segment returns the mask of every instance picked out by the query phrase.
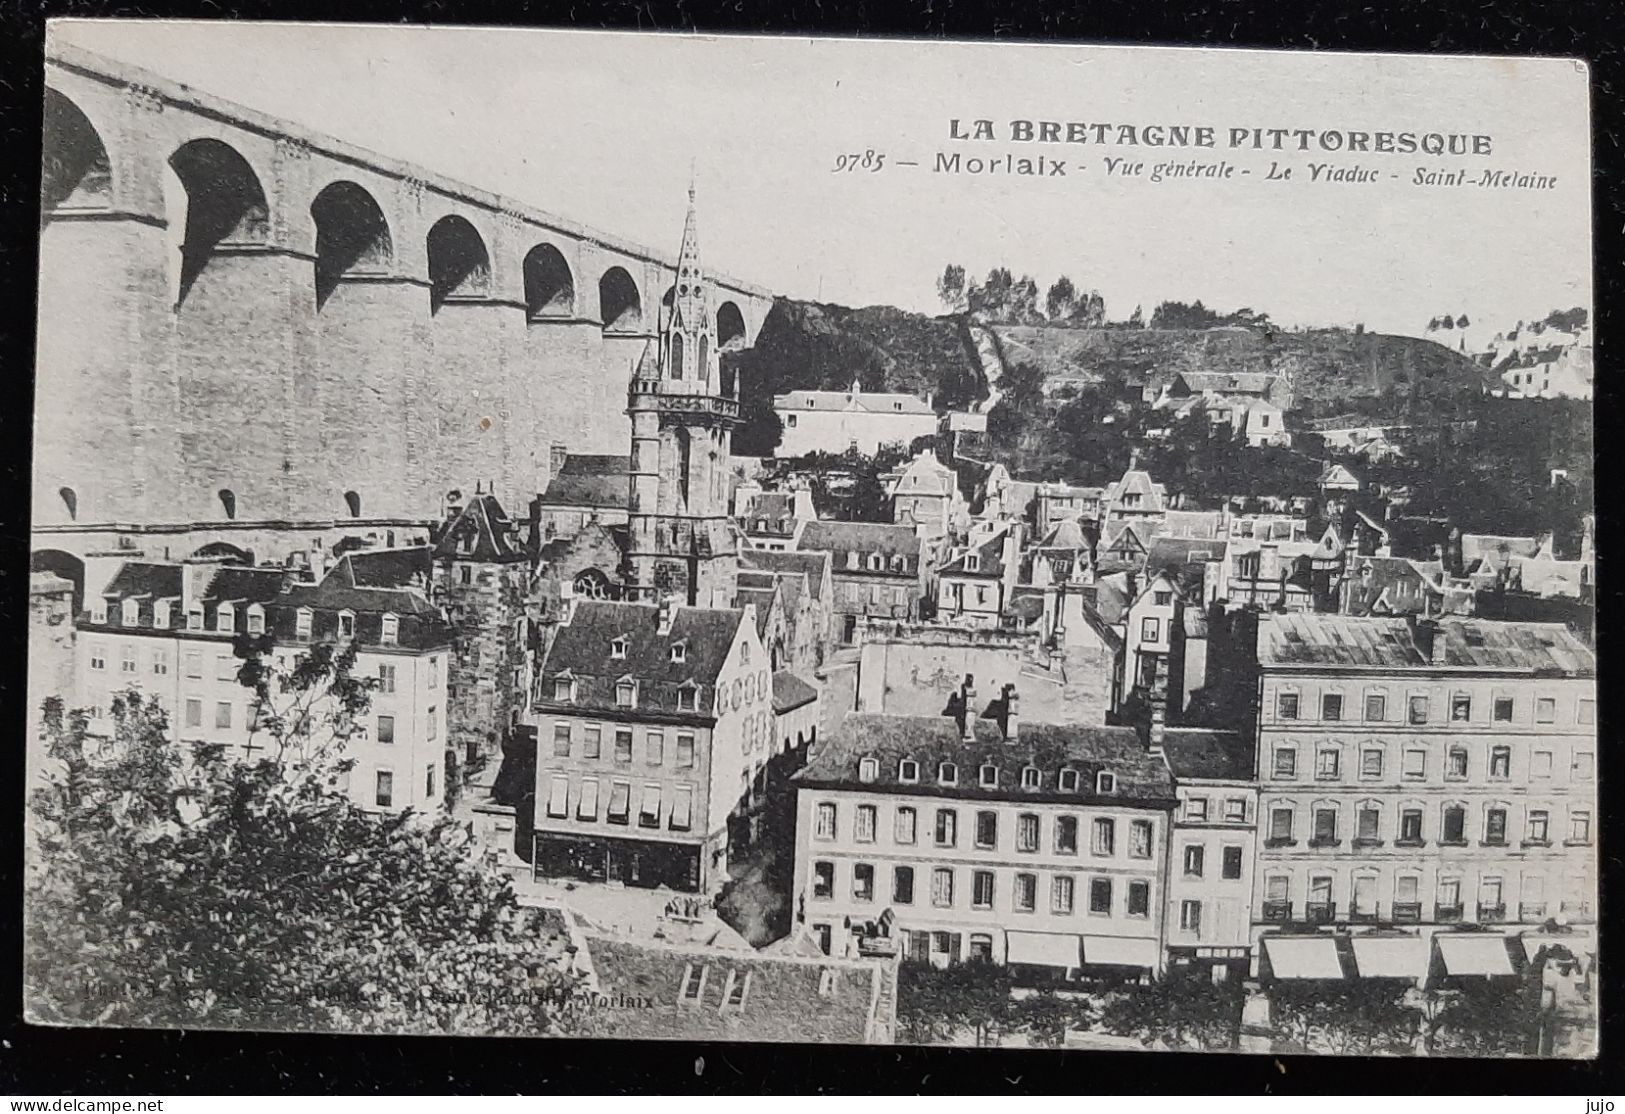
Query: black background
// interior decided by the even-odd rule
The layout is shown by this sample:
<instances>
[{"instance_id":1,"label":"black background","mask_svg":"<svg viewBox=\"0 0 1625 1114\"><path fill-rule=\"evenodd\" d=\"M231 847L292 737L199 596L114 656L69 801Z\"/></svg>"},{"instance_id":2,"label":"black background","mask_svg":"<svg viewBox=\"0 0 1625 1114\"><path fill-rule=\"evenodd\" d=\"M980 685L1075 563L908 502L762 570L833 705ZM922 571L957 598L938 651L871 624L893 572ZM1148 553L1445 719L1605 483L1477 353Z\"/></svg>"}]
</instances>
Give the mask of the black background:
<instances>
[{"instance_id":1,"label":"black background","mask_svg":"<svg viewBox=\"0 0 1625 1114\"><path fill-rule=\"evenodd\" d=\"M315 1037L203 1032L42 1029L21 1022L21 854L27 537L44 28L48 16L239 18L558 26L629 29L1217 45L1330 50L1559 55L1584 58L1592 65L1596 287L1599 603L1601 614L1603 918L1622 885L1618 807L1609 799L1621 768L1614 730L1622 720L1610 686L1611 632L1623 587L1610 559L1618 517L1607 477L1619 406L1610 342L1618 331L1625 245L1625 164L1620 107L1625 49L1625 2L1519 3L1479 0L1350 4L1245 0L1162 6L1151 0L1070 0L1049 4L999 0L654 2L336 2L332 0L203 0L145 3L0 1L0 383L0 616L6 620L0 678L0 937L0 1093L17 1096L260 1093L462 1093L791 1092L1151 1094L1619 1094L1618 981L1608 978L1620 914L1602 941L1604 1059L1594 1062L1383 1060L1297 1057L533 1040ZM1373 282L1371 276L1327 274L1330 283Z\"/></svg>"}]
</instances>

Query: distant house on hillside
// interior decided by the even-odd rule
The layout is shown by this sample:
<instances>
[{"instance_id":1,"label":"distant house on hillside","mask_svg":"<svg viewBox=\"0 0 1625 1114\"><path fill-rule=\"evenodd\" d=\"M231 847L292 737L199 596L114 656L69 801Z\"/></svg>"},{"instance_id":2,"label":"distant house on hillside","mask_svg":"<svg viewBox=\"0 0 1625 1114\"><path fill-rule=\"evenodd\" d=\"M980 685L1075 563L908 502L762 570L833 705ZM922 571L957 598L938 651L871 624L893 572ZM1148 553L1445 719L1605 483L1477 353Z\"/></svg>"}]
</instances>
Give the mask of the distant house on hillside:
<instances>
[{"instance_id":1,"label":"distant house on hillside","mask_svg":"<svg viewBox=\"0 0 1625 1114\"><path fill-rule=\"evenodd\" d=\"M1322 470L1319 480L1319 486L1323 494L1330 492L1361 492L1364 488L1364 481L1352 468L1345 464L1337 462L1328 462Z\"/></svg>"},{"instance_id":2,"label":"distant house on hillside","mask_svg":"<svg viewBox=\"0 0 1625 1114\"><path fill-rule=\"evenodd\" d=\"M873 456L883 444L909 445L918 437L936 435L939 424L929 395L923 400L907 393L863 392L856 378L847 391L799 390L775 396L773 406L783 425L783 435L774 455L781 458L799 457L813 452L842 453L852 449Z\"/></svg>"},{"instance_id":3,"label":"distant house on hillside","mask_svg":"<svg viewBox=\"0 0 1625 1114\"><path fill-rule=\"evenodd\" d=\"M1281 409L1290 409L1292 402L1292 386L1286 377L1265 372L1222 373L1218 372L1180 372L1167 384L1166 395L1175 400L1192 397L1219 397L1223 396L1266 400Z\"/></svg>"}]
</instances>

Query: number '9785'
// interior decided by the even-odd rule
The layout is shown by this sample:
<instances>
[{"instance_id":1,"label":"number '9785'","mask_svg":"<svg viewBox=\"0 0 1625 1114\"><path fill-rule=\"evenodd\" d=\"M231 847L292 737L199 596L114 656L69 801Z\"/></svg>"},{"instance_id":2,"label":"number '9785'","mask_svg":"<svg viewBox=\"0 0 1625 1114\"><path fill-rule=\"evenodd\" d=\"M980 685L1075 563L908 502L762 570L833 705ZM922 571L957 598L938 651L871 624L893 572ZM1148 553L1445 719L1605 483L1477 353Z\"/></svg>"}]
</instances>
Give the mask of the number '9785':
<instances>
[{"instance_id":1,"label":"number '9785'","mask_svg":"<svg viewBox=\"0 0 1625 1114\"><path fill-rule=\"evenodd\" d=\"M885 155L872 149L867 149L860 153L840 154L836 156L831 173L867 171L872 172L879 172L884 165Z\"/></svg>"}]
</instances>

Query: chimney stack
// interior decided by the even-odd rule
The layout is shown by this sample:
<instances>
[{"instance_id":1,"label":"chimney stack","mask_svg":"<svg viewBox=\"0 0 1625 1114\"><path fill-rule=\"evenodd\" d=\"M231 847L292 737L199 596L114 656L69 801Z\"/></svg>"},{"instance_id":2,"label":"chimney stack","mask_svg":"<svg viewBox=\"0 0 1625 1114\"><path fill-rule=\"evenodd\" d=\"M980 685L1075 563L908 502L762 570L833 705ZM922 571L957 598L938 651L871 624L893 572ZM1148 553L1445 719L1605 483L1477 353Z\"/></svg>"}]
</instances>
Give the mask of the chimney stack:
<instances>
[{"instance_id":1,"label":"chimney stack","mask_svg":"<svg viewBox=\"0 0 1625 1114\"><path fill-rule=\"evenodd\" d=\"M568 456L568 448L562 443L554 443L550 446L549 455L549 477L556 476L563 468Z\"/></svg>"},{"instance_id":2,"label":"chimney stack","mask_svg":"<svg viewBox=\"0 0 1625 1114\"><path fill-rule=\"evenodd\" d=\"M187 560L183 565L181 613L183 621L185 616L195 604L200 604L214 578L219 566L217 562L210 560Z\"/></svg>"},{"instance_id":3,"label":"chimney stack","mask_svg":"<svg viewBox=\"0 0 1625 1114\"><path fill-rule=\"evenodd\" d=\"M976 696L973 675L966 674L960 690L961 698L962 717L960 727L962 741L969 742L974 740L974 726L977 715L975 707Z\"/></svg>"},{"instance_id":4,"label":"chimney stack","mask_svg":"<svg viewBox=\"0 0 1625 1114\"><path fill-rule=\"evenodd\" d=\"M1424 614L1410 616L1412 637L1417 649L1430 665L1443 665L1446 659L1446 639L1438 621Z\"/></svg>"},{"instance_id":5,"label":"chimney stack","mask_svg":"<svg viewBox=\"0 0 1625 1114\"><path fill-rule=\"evenodd\" d=\"M1007 742L1013 743L1018 740L1019 726L1019 694L1014 683L1004 685L1005 720L1004 725L1004 734Z\"/></svg>"},{"instance_id":6,"label":"chimney stack","mask_svg":"<svg viewBox=\"0 0 1625 1114\"><path fill-rule=\"evenodd\" d=\"M658 623L657 630L660 635L668 635L671 631L676 610L676 603L674 597L667 595L661 597L658 603Z\"/></svg>"},{"instance_id":7,"label":"chimney stack","mask_svg":"<svg viewBox=\"0 0 1625 1114\"><path fill-rule=\"evenodd\" d=\"M1148 739L1148 752L1153 755L1160 755L1164 753L1166 710L1166 690L1159 685L1152 693L1149 700L1150 708Z\"/></svg>"}]
</instances>

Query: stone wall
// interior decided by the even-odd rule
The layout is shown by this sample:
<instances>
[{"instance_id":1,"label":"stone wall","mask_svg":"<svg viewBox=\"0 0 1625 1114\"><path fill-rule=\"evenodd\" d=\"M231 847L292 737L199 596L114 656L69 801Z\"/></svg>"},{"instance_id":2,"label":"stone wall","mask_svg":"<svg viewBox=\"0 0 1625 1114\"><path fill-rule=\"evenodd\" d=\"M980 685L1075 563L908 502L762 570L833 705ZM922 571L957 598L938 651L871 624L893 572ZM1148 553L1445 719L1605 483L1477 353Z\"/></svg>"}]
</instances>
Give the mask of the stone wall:
<instances>
[{"instance_id":1,"label":"stone wall","mask_svg":"<svg viewBox=\"0 0 1625 1114\"><path fill-rule=\"evenodd\" d=\"M447 746L464 778L487 783L495 776L509 734L526 697L525 648L517 622L527 616L528 577L527 564L444 561L436 566L436 596L445 607L456 631L448 672ZM450 780L454 768L448 759L448 791L456 784ZM465 568L470 582L462 582Z\"/></svg>"}]
</instances>

